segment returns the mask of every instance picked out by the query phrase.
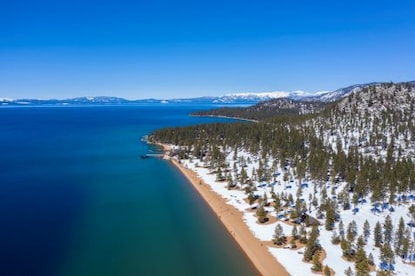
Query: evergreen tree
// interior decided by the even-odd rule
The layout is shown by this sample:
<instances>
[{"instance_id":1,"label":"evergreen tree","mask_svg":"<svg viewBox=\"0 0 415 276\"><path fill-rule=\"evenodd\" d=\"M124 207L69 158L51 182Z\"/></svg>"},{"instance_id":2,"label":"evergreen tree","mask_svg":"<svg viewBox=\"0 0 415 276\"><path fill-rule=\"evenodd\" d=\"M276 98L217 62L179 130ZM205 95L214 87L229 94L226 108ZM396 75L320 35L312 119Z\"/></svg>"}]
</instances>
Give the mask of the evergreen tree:
<instances>
[{"instance_id":1,"label":"evergreen tree","mask_svg":"<svg viewBox=\"0 0 415 276\"><path fill-rule=\"evenodd\" d=\"M253 193L251 191L248 195L248 202L252 209L252 206L254 203L256 199Z\"/></svg>"},{"instance_id":2,"label":"evergreen tree","mask_svg":"<svg viewBox=\"0 0 415 276\"><path fill-rule=\"evenodd\" d=\"M333 230L334 226L336 213L335 210L335 202L329 200L326 205L326 215L325 228L330 231Z\"/></svg>"},{"instance_id":3,"label":"evergreen tree","mask_svg":"<svg viewBox=\"0 0 415 276\"><path fill-rule=\"evenodd\" d=\"M380 247L382 245L383 241L382 229L380 224L381 223L377 222L374 229L374 239L375 245L376 247Z\"/></svg>"},{"instance_id":4,"label":"evergreen tree","mask_svg":"<svg viewBox=\"0 0 415 276\"><path fill-rule=\"evenodd\" d=\"M341 238L336 231L333 231L331 238L331 242L335 245L339 244L341 240Z\"/></svg>"},{"instance_id":5,"label":"evergreen tree","mask_svg":"<svg viewBox=\"0 0 415 276\"><path fill-rule=\"evenodd\" d=\"M240 182L243 184L245 184L247 180L247 176L248 178L246 171L243 166L242 166L240 174Z\"/></svg>"},{"instance_id":6,"label":"evergreen tree","mask_svg":"<svg viewBox=\"0 0 415 276\"><path fill-rule=\"evenodd\" d=\"M345 235L344 225L342 220L340 220L339 225L339 234L342 239L344 239Z\"/></svg>"},{"instance_id":7,"label":"evergreen tree","mask_svg":"<svg viewBox=\"0 0 415 276\"><path fill-rule=\"evenodd\" d=\"M368 259L368 263L371 267L372 266L376 263L374 263L374 258L372 254L373 253L369 253Z\"/></svg>"},{"instance_id":8,"label":"evergreen tree","mask_svg":"<svg viewBox=\"0 0 415 276\"><path fill-rule=\"evenodd\" d=\"M366 244L364 238L361 236L359 236L357 240L357 247L362 247L362 249L365 245Z\"/></svg>"},{"instance_id":9,"label":"evergreen tree","mask_svg":"<svg viewBox=\"0 0 415 276\"><path fill-rule=\"evenodd\" d=\"M287 197L288 201L289 206L290 205L294 203L294 200L292 194L290 194L292 193L288 194L288 199Z\"/></svg>"},{"instance_id":10,"label":"evergreen tree","mask_svg":"<svg viewBox=\"0 0 415 276\"><path fill-rule=\"evenodd\" d=\"M251 176L252 180L257 181L257 177L256 172L254 166L252 169Z\"/></svg>"},{"instance_id":11,"label":"evergreen tree","mask_svg":"<svg viewBox=\"0 0 415 276\"><path fill-rule=\"evenodd\" d=\"M217 181L223 181L224 179L221 168L219 167L217 171L216 180Z\"/></svg>"},{"instance_id":12,"label":"evergreen tree","mask_svg":"<svg viewBox=\"0 0 415 276\"><path fill-rule=\"evenodd\" d=\"M351 242L353 242L356 237L357 233L357 225L355 221L354 220L350 222L347 228L347 239Z\"/></svg>"},{"instance_id":13,"label":"evergreen tree","mask_svg":"<svg viewBox=\"0 0 415 276\"><path fill-rule=\"evenodd\" d=\"M326 265L325 264L324 270L325 271L323 271L325 276L330 276L331 274L330 268Z\"/></svg>"},{"instance_id":14,"label":"evergreen tree","mask_svg":"<svg viewBox=\"0 0 415 276\"><path fill-rule=\"evenodd\" d=\"M315 195L313 196L312 205L315 207L319 206L318 205L318 200L316 196Z\"/></svg>"},{"instance_id":15,"label":"evergreen tree","mask_svg":"<svg viewBox=\"0 0 415 276\"><path fill-rule=\"evenodd\" d=\"M381 262L385 262L389 264L394 264L395 262L395 256L393 251L391 247L389 242L386 242L381 248L381 257L380 255Z\"/></svg>"},{"instance_id":16,"label":"evergreen tree","mask_svg":"<svg viewBox=\"0 0 415 276\"><path fill-rule=\"evenodd\" d=\"M268 198L266 193L264 191L263 198L263 204L267 206L268 206Z\"/></svg>"},{"instance_id":17,"label":"evergreen tree","mask_svg":"<svg viewBox=\"0 0 415 276\"><path fill-rule=\"evenodd\" d=\"M256 213L258 222L261 223L265 223L267 221L266 212L263 206L261 204L257 209Z\"/></svg>"},{"instance_id":18,"label":"evergreen tree","mask_svg":"<svg viewBox=\"0 0 415 276\"><path fill-rule=\"evenodd\" d=\"M410 242L411 233L410 231L406 231L406 232L403 239L402 240L402 244L400 249L399 252L397 252L402 258L406 258L408 255L411 243Z\"/></svg>"},{"instance_id":19,"label":"evergreen tree","mask_svg":"<svg viewBox=\"0 0 415 276\"><path fill-rule=\"evenodd\" d=\"M273 241L274 244L281 245L285 243L286 239L285 235L284 234L282 226L278 223L275 228L273 238L274 238Z\"/></svg>"},{"instance_id":20,"label":"evergreen tree","mask_svg":"<svg viewBox=\"0 0 415 276\"><path fill-rule=\"evenodd\" d=\"M227 178L227 188L230 189L234 188L236 185L236 183L234 183L233 179L230 173L229 175L228 173Z\"/></svg>"},{"instance_id":21,"label":"evergreen tree","mask_svg":"<svg viewBox=\"0 0 415 276\"><path fill-rule=\"evenodd\" d=\"M316 272L321 272L322 270L322 264L320 260L320 253L321 252L317 251L313 254L312 261L313 265L311 269Z\"/></svg>"},{"instance_id":22,"label":"evergreen tree","mask_svg":"<svg viewBox=\"0 0 415 276\"><path fill-rule=\"evenodd\" d=\"M274 207L276 212L279 212L281 208L281 200L279 196L277 195L275 195L274 200Z\"/></svg>"},{"instance_id":23,"label":"evergreen tree","mask_svg":"<svg viewBox=\"0 0 415 276\"><path fill-rule=\"evenodd\" d=\"M317 226L313 226L311 232L307 241L306 248L304 252L304 261L309 262L312 258L316 251L320 249L320 247L317 240L318 238L318 228Z\"/></svg>"},{"instance_id":24,"label":"evergreen tree","mask_svg":"<svg viewBox=\"0 0 415 276\"><path fill-rule=\"evenodd\" d=\"M391 219L390 215L387 215L385 219L384 226L384 238L385 242L392 242L393 228L392 220Z\"/></svg>"},{"instance_id":25,"label":"evergreen tree","mask_svg":"<svg viewBox=\"0 0 415 276\"><path fill-rule=\"evenodd\" d=\"M415 206L414 204L410 204L412 205L408 208L408 210L411 215L412 221L415 221Z\"/></svg>"},{"instance_id":26,"label":"evergreen tree","mask_svg":"<svg viewBox=\"0 0 415 276\"><path fill-rule=\"evenodd\" d=\"M292 249L297 248L296 241L293 237L290 241L290 245Z\"/></svg>"},{"instance_id":27,"label":"evergreen tree","mask_svg":"<svg viewBox=\"0 0 415 276\"><path fill-rule=\"evenodd\" d=\"M345 239L341 239L340 244L341 250L342 248L343 256L348 259L349 259L353 257L353 252L350 241L349 241Z\"/></svg>"},{"instance_id":28,"label":"evergreen tree","mask_svg":"<svg viewBox=\"0 0 415 276\"><path fill-rule=\"evenodd\" d=\"M238 152L238 148L236 147L234 148L233 157L233 161L236 161L237 160Z\"/></svg>"},{"instance_id":29,"label":"evergreen tree","mask_svg":"<svg viewBox=\"0 0 415 276\"><path fill-rule=\"evenodd\" d=\"M367 275L369 275L370 267L369 269L369 264L367 259L366 254L363 247L359 247L356 252L355 259L355 263L356 275L362 276Z\"/></svg>"},{"instance_id":30,"label":"evergreen tree","mask_svg":"<svg viewBox=\"0 0 415 276\"><path fill-rule=\"evenodd\" d=\"M405 223L403 218L401 216L400 218L398 228L395 234L395 253L398 254L400 253L402 245L404 240L405 232Z\"/></svg>"},{"instance_id":31,"label":"evergreen tree","mask_svg":"<svg viewBox=\"0 0 415 276\"><path fill-rule=\"evenodd\" d=\"M304 225L301 225L299 230L300 240L301 243L306 244L308 240L307 237L307 233Z\"/></svg>"},{"instance_id":32,"label":"evergreen tree","mask_svg":"<svg viewBox=\"0 0 415 276\"><path fill-rule=\"evenodd\" d=\"M365 220L363 227L363 235L366 242L370 236L370 225L368 221L369 220Z\"/></svg>"},{"instance_id":33,"label":"evergreen tree","mask_svg":"<svg viewBox=\"0 0 415 276\"><path fill-rule=\"evenodd\" d=\"M293 240L299 239L298 238L298 232L297 227L295 224L292 229L292 233L291 233Z\"/></svg>"},{"instance_id":34,"label":"evergreen tree","mask_svg":"<svg viewBox=\"0 0 415 276\"><path fill-rule=\"evenodd\" d=\"M347 276L354 276L353 272L351 268L352 267L348 267L344 272L344 275Z\"/></svg>"}]
</instances>

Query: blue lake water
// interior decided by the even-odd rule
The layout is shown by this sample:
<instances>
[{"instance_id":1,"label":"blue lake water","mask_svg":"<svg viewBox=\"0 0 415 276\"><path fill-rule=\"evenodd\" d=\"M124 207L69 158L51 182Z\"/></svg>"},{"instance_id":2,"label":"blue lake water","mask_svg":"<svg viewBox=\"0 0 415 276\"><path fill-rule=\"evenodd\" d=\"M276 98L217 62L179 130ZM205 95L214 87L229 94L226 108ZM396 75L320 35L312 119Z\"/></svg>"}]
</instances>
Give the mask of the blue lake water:
<instances>
[{"instance_id":1,"label":"blue lake water","mask_svg":"<svg viewBox=\"0 0 415 276\"><path fill-rule=\"evenodd\" d=\"M236 275L254 275L258 273L223 226L183 176L167 161L156 159L141 160L139 156L155 149L139 141L142 136L160 127L227 120L221 119L188 117L187 113L207 106L167 105L143 105L139 106L40 107L0 108L0 275Z\"/></svg>"}]
</instances>

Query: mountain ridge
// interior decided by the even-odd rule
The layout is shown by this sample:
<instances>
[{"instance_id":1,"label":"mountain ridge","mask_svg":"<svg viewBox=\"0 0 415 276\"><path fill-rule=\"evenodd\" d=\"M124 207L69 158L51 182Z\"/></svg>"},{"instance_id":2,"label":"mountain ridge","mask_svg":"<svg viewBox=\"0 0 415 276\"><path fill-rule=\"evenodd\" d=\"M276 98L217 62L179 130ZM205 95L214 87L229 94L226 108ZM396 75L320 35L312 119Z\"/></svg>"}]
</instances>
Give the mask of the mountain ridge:
<instances>
[{"instance_id":1,"label":"mountain ridge","mask_svg":"<svg viewBox=\"0 0 415 276\"><path fill-rule=\"evenodd\" d=\"M66 105L109 104L134 104L157 103L163 104L174 103L216 104L220 105L235 104L253 105L261 102L283 98L300 101L313 102L333 102L345 97L352 93L357 92L368 86L381 84L386 82L370 82L372 83L357 84L335 90L330 92L322 91L313 93L302 91L296 91L288 92L284 91L262 92L251 92L226 94L221 96L204 96L192 98L157 99L153 98L135 100L131 100L119 97L110 96L78 97L66 99L28 99L26 98L20 99L0 98L0 106L11 105ZM405 83L415 83L415 81L410 81Z\"/></svg>"}]
</instances>

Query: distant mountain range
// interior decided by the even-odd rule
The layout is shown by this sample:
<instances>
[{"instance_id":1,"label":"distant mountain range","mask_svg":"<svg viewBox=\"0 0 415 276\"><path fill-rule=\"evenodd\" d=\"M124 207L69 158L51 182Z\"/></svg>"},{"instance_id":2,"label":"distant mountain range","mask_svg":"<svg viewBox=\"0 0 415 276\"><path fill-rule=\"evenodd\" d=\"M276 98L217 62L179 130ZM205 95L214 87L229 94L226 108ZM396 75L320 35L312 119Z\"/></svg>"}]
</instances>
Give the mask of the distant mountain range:
<instances>
[{"instance_id":1,"label":"distant mountain range","mask_svg":"<svg viewBox=\"0 0 415 276\"><path fill-rule=\"evenodd\" d=\"M278 98L298 98L302 97L298 94L284 92L272 92L268 93L251 93L231 94L222 96L214 97L183 98L163 100L165 99L154 99L128 100L123 98L102 96L98 97L83 97L68 99L50 99L46 100L34 99L15 99L17 100L0 98L0 105L95 105L102 104L100 105L111 104L139 104L154 103L167 104L172 103L181 104L206 104L229 105L241 104L246 105L252 105L260 102ZM310 96L312 95L308 94L306 95Z\"/></svg>"},{"instance_id":2,"label":"distant mountain range","mask_svg":"<svg viewBox=\"0 0 415 276\"><path fill-rule=\"evenodd\" d=\"M128 100L123 98L102 96L96 97L82 97L67 99L50 99L46 100L34 99L14 99L0 98L0 105L86 105L98 105L121 104L132 104L155 103L167 104L172 103L203 104L216 104L221 105L234 104L252 105L264 101L280 98L285 98L294 100L309 101L332 102L347 96L352 93L361 91L362 89L371 85L380 84L380 82L372 82L374 83L358 84L328 92L322 92L312 93L300 91L286 92L281 91L279 92L242 93L229 94L215 97L184 98L164 100L166 99L154 99ZM415 83L415 80L409 83Z\"/></svg>"}]
</instances>

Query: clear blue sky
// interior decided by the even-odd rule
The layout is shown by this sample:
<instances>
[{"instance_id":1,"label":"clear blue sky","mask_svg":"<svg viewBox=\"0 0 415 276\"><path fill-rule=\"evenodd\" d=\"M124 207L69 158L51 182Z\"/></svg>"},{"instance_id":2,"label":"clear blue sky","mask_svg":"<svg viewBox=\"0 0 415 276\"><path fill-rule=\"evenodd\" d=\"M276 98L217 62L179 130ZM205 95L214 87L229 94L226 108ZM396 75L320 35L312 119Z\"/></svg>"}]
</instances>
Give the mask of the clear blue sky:
<instances>
[{"instance_id":1,"label":"clear blue sky","mask_svg":"<svg viewBox=\"0 0 415 276\"><path fill-rule=\"evenodd\" d=\"M415 79L415 0L388 1L380 0L318 1L242 1L166 1L158 0L136 1L77 1L33 1L3 1L0 5L0 97L21 98L61 98L104 95L124 97L132 99L189 97L207 95L217 95L236 92L283 91L302 90L308 91L331 90L353 84L374 81L406 81Z\"/></svg>"}]
</instances>

